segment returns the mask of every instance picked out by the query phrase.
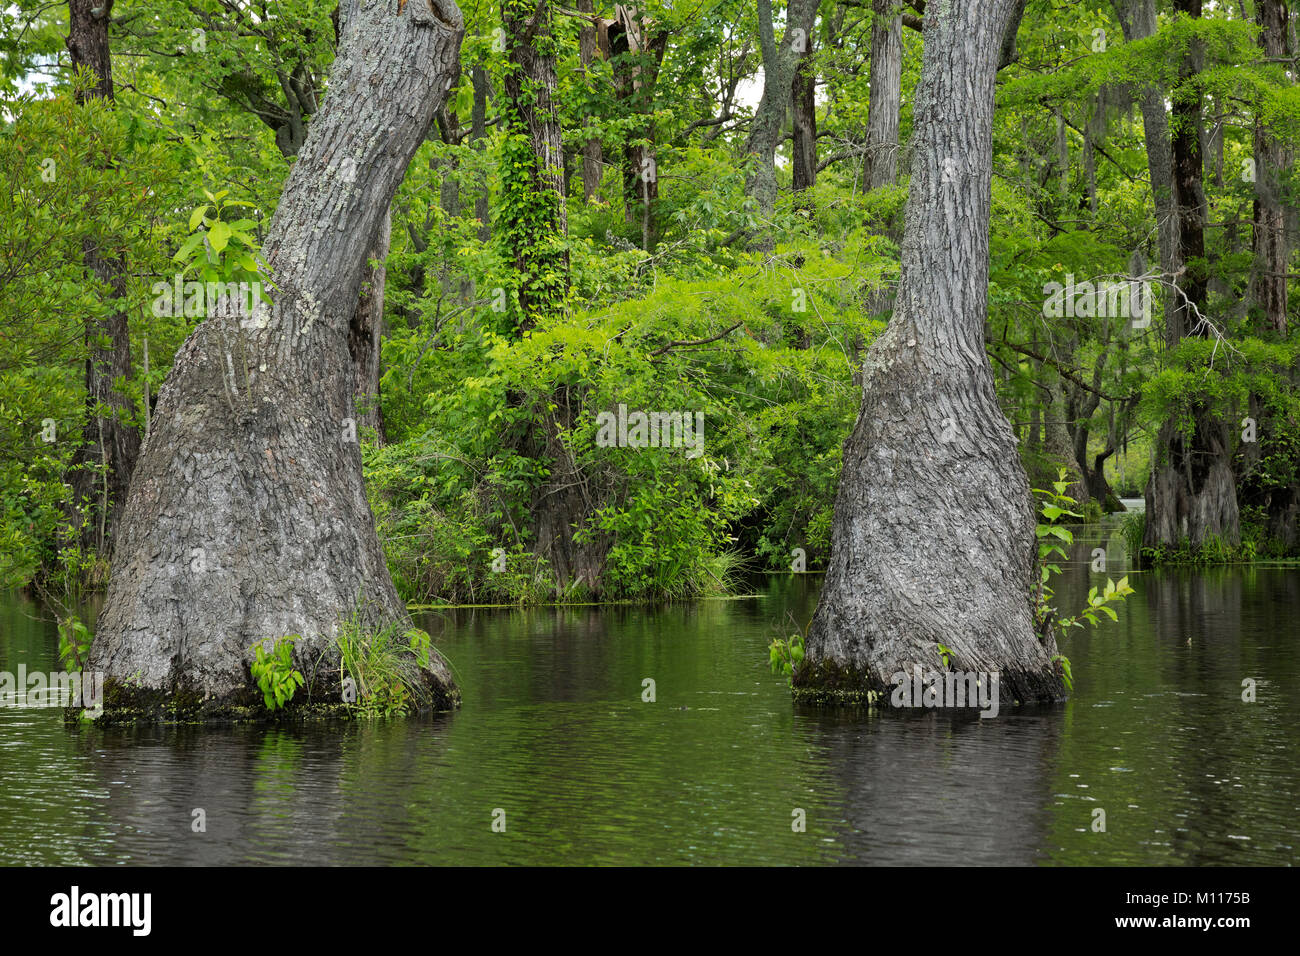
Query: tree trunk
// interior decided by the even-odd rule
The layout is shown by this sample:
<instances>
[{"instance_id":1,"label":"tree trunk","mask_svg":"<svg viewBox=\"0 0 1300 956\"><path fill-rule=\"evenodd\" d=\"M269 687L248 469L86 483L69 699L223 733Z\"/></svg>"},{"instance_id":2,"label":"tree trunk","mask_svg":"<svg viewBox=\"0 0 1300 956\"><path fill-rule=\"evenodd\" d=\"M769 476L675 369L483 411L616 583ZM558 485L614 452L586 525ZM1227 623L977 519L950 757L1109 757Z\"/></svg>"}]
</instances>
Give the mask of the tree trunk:
<instances>
[{"instance_id":1,"label":"tree trunk","mask_svg":"<svg viewBox=\"0 0 1300 956\"><path fill-rule=\"evenodd\" d=\"M1060 698L1064 687L1050 659L1056 648L1050 634L1041 642L1034 632L1031 604L1037 583L1034 509L1012 430L999 406L984 341L987 315L994 85L1004 34L1015 0L987 0L978 4L927 4L923 67L916 97L911 189L907 206L897 306L886 330L871 346L864 363L864 403L846 447L832 530L832 548L824 589L808 635L805 660L795 674L796 694L810 700L860 699L864 691L890 692L895 672L943 671L938 643L948 646L954 671L999 672L999 697L1006 703Z\"/></svg>"},{"instance_id":2,"label":"tree trunk","mask_svg":"<svg viewBox=\"0 0 1300 956\"><path fill-rule=\"evenodd\" d=\"M391 243L391 211L385 208L380 227L367 255L359 296L349 328L348 343L353 375L357 426L372 429L375 441L381 446L387 443L381 404L382 346L386 284L386 261ZM356 25L359 0L342 0L338 8L340 36L345 34Z\"/></svg>"},{"instance_id":3,"label":"tree trunk","mask_svg":"<svg viewBox=\"0 0 1300 956\"><path fill-rule=\"evenodd\" d=\"M451 0L408 2L400 13L385 1L363 0L331 70L329 93L286 184L264 248L272 306L222 312L207 318L182 345L159 396L154 424L129 495L108 593L88 665L105 675L106 719L217 719L259 712L262 704L248 672L254 643L297 634L293 661L308 680L293 701L338 702L341 695L336 640L339 622L355 614L368 625L408 620L389 574L364 492L347 337L366 263L396 188L456 75L463 19ZM434 651L424 674L433 706L446 707L458 698L446 665Z\"/></svg>"},{"instance_id":4,"label":"tree trunk","mask_svg":"<svg viewBox=\"0 0 1300 956\"><path fill-rule=\"evenodd\" d=\"M775 151L780 141L801 46L811 36L818 5L817 0L789 0L786 19L787 27L782 42L778 45L776 41L770 0L758 0L759 31L764 71L763 90L744 149L750 166L746 173L745 192L757 205L759 217L764 221L756 247L770 251L774 244L770 223L774 211L778 191L775 164Z\"/></svg>"},{"instance_id":5,"label":"tree trunk","mask_svg":"<svg viewBox=\"0 0 1300 956\"><path fill-rule=\"evenodd\" d=\"M1206 303L1207 283L1204 236L1206 213L1206 199L1202 184L1201 130L1202 114L1200 93L1188 83L1200 69L1200 47L1194 43L1180 66L1180 88L1172 97L1173 131L1171 141L1173 164L1174 203L1179 232L1179 250L1183 271L1176 284L1181 293L1177 297L1173 314L1167 320L1172 327L1171 342L1176 343L1189 334L1205 334L1199 327ZM1176 9L1195 18L1200 16L1201 0L1175 0Z\"/></svg>"},{"instance_id":6,"label":"tree trunk","mask_svg":"<svg viewBox=\"0 0 1300 956\"><path fill-rule=\"evenodd\" d=\"M519 329L530 328L541 314L554 307L566 291L569 269L561 129L557 107L554 99L557 82L549 0L510 0L502 6L508 64L504 81L504 109L508 138L527 140L529 156L507 144L509 168L518 164L526 168L506 171L515 191L514 200L529 206L530 198L544 197L544 208L528 208L521 221L502 222L518 276ZM512 197L506 197L507 209Z\"/></svg>"},{"instance_id":7,"label":"tree trunk","mask_svg":"<svg viewBox=\"0 0 1300 956\"><path fill-rule=\"evenodd\" d=\"M897 174L897 156L899 144L899 115L901 99L902 52L901 39L901 16L896 8L898 0L875 0L873 7L865 185L870 190L894 184Z\"/></svg>"},{"instance_id":8,"label":"tree trunk","mask_svg":"<svg viewBox=\"0 0 1300 956\"><path fill-rule=\"evenodd\" d=\"M95 73L96 82L90 89L77 97L79 102L95 99L114 100L114 94L108 28L112 14L113 0L69 0L70 30L66 44L74 70L85 69Z\"/></svg>"},{"instance_id":9,"label":"tree trunk","mask_svg":"<svg viewBox=\"0 0 1300 956\"><path fill-rule=\"evenodd\" d=\"M591 137L582 144L582 174L584 201L591 202L599 189L603 170L602 144L599 137ZM589 21L584 23L580 30L579 41L579 54L584 79L590 65L599 54L598 33L596 25ZM590 15L594 13L594 0L578 0L577 11Z\"/></svg>"},{"instance_id":10,"label":"tree trunk","mask_svg":"<svg viewBox=\"0 0 1300 956\"><path fill-rule=\"evenodd\" d=\"M1280 174L1290 166L1288 151L1270 134L1261 121L1257 119L1254 132L1255 185L1253 246L1255 256L1252 277L1252 297L1263 311L1267 325L1283 337L1287 334L1287 274L1288 254L1280 180ZM1265 57L1278 61L1289 54L1287 29L1289 17L1285 0L1257 0L1257 20L1261 28L1260 44Z\"/></svg>"},{"instance_id":11,"label":"tree trunk","mask_svg":"<svg viewBox=\"0 0 1300 956\"><path fill-rule=\"evenodd\" d=\"M1172 417L1159 430L1154 448L1155 462L1145 495L1147 515L1144 547L1177 546L1185 540L1197 547L1216 537L1234 546L1240 541L1239 515L1232 464L1233 444L1229 427L1199 398L1192 406L1193 431L1189 437ZM1172 314L1166 317L1167 339L1171 347L1188 335L1205 337L1212 334L1202 320L1206 310L1207 288L1204 236L1206 205L1202 184L1201 127L1201 94L1191 81L1200 68L1200 51L1194 43L1180 65L1180 87L1172 96L1173 134L1171 143L1174 173L1174 200L1178 219L1179 253L1184 268L1176 281L1178 292ZM1201 14L1201 0L1174 0L1177 11L1198 19Z\"/></svg>"},{"instance_id":12,"label":"tree trunk","mask_svg":"<svg viewBox=\"0 0 1300 956\"><path fill-rule=\"evenodd\" d=\"M1166 281L1162 286L1166 323L1172 315L1175 305L1175 296L1170 286L1180 267L1178 225L1173 199L1173 178L1168 119L1166 114L1164 93L1152 84L1141 89L1139 99L1157 227L1157 239L1161 270ZM1153 35L1157 26L1155 0L1112 0L1126 40L1132 42Z\"/></svg>"},{"instance_id":13,"label":"tree trunk","mask_svg":"<svg viewBox=\"0 0 1300 956\"><path fill-rule=\"evenodd\" d=\"M386 440L380 403L380 388L383 318L386 278L384 263L389 251L391 236L391 218L386 211L381 229L368 253L366 268L355 311L350 324L348 339L355 386L354 398L357 409L357 425L371 428L378 443L382 446ZM314 97L295 95L293 85L284 88L291 108L287 114L262 113L258 116L275 131L277 146L285 157L291 159L297 156L305 141L308 129L307 120L315 111ZM336 50L341 50L343 40L356 18L359 0L341 0L332 17L335 30ZM371 267L370 260L378 260L378 267Z\"/></svg>"},{"instance_id":14,"label":"tree trunk","mask_svg":"<svg viewBox=\"0 0 1300 956\"><path fill-rule=\"evenodd\" d=\"M473 103L471 115L471 142L476 150L486 149L486 115L489 86L487 72L480 64L472 68ZM477 191L475 201L475 215L479 223L478 237L481 242L487 243L491 237L491 224L489 212L489 188L485 176L477 184Z\"/></svg>"},{"instance_id":15,"label":"tree trunk","mask_svg":"<svg viewBox=\"0 0 1300 956\"><path fill-rule=\"evenodd\" d=\"M391 216L386 209L374 243L368 252L358 302L349 325L348 345L352 366L357 427L373 429L378 444L382 446L386 441L381 404L381 348L384 318L384 297L386 278L385 260L388 254L391 235Z\"/></svg>"},{"instance_id":16,"label":"tree trunk","mask_svg":"<svg viewBox=\"0 0 1300 956\"><path fill-rule=\"evenodd\" d=\"M72 500L80 545L108 558L140 450L140 432L130 421L134 410L129 399L115 387L116 380L130 378L132 366L128 318L125 312L111 304L105 316L86 319L85 336L87 351L85 375L87 417L80 446L73 459L71 471ZM113 0L69 0L70 30L67 45L74 70L92 70L97 82L77 97L81 103L94 99L113 100L114 92L108 31ZM83 258L88 272L109 289L113 300L125 300L127 267L122 257L102 253L98 241L87 236L83 243Z\"/></svg>"},{"instance_id":17,"label":"tree trunk","mask_svg":"<svg viewBox=\"0 0 1300 956\"><path fill-rule=\"evenodd\" d=\"M577 584L580 596L599 594L600 577L612 540L595 529L589 541L574 541L574 532L587 524L596 507L587 494L587 482L562 436L575 427L584 402L583 388L560 387L551 395L548 403L555 410L530 431L527 456L546 463L547 477L534 493L531 511L535 518L534 538L536 555L545 560L555 579L558 598L569 592Z\"/></svg>"},{"instance_id":18,"label":"tree trunk","mask_svg":"<svg viewBox=\"0 0 1300 956\"><path fill-rule=\"evenodd\" d=\"M626 223L632 224L640 219L642 227L642 247L648 251L653 248L658 232L654 216L654 207L658 199L657 157L654 146L656 134L653 119L653 103L658 74L667 46L668 35L636 9L616 3L616 17L607 32L614 69L616 93L625 110L645 117L645 124L638 139L644 142L631 142L625 147L623 173Z\"/></svg>"},{"instance_id":19,"label":"tree trunk","mask_svg":"<svg viewBox=\"0 0 1300 956\"><path fill-rule=\"evenodd\" d=\"M529 216L539 216L540 225L508 220L500 225L510 244L519 276L520 332L561 306L569 271L568 249L562 242L568 231L564 205L560 124L553 100L555 73L547 4L524 0L511 0L504 12L508 56L513 68L507 71L504 87L508 137L514 137L521 169L513 169L515 161L508 156L503 177L503 206L508 210L515 201L526 207ZM573 479L572 458L560 435L574 424L567 389L559 388L542 407L554 406L554 414L544 412L529 423L518 444L521 455L547 463L547 477L537 488L534 499L535 553L549 563L561 590L575 580L593 588L600 569L580 557L594 546L577 546L571 537L590 510L581 482ZM525 397L514 393L507 399L515 405ZM520 149L526 135L529 147Z\"/></svg>"},{"instance_id":20,"label":"tree trunk","mask_svg":"<svg viewBox=\"0 0 1300 956\"><path fill-rule=\"evenodd\" d=\"M800 54L794 75L791 94L792 112L792 191L797 195L815 186L817 166L816 131L816 74L814 60L813 39L811 31L805 41L803 50Z\"/></svg>"},{"instance_id":21,"label":"tree trunk","mask_svg":"<svg viewBox=\"0 0 1300 956\"><path fill-rule=\"evenodd\" d=\"M1126 402L1121 409L1116 409L1116 403L1112 401L1109 406L1107 441L1105 448L1093 456L1091 467L1084 464L1085 476L1090 496L1098 502L1106 513L1121 512L1127 510L1109 484L1105 471L1105 462L1121 448L1121 426L1126 427L1126 420L1130 410L1138 399L1134 398Z\"/></svg>"}]
</instances>

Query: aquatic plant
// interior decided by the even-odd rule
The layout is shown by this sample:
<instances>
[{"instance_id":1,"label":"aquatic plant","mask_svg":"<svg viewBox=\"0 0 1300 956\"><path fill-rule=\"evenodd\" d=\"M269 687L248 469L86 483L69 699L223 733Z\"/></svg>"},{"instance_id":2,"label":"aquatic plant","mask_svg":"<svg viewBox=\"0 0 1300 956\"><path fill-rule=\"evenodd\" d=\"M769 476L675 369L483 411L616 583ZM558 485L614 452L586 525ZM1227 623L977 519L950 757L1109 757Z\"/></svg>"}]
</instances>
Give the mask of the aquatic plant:
<instances>
[{"instance_id":1,"label":"aquatic plant","mask_svg":"<svg viewBox=\"0 0 1300 956\"><path fill-rule=\"evenodd\" d=\"M1052 576L1060 573L1060 566L1048 560L1056 557L1069 558L1065 546L1074 542L1071 530L1055 522L1064 517L1080 518L1079 512L1071 510L1077 501L1064 493L1069 485L1066 469L1061 468L1051 489L1033 489L1039 497L1039 512L1042 518L1036 527L1040 568L1040 580L1034 608L1035 629L1044 640L1054 624L1059 628L1082 627L1085 621L1095 628L1103 614L1116 622L1119 616L1112 605L1121 602L1134 592L1124 575L1117 583L1108 577L1104 589L1091 588L1085 606L1077 615L1057 619L1057 611L1049 602L1055 593L1049 583ZM1067 677L1067 686L1071 685L1067 661L1063 668Z\"/></svg>"},{"instance_id":2,"label":"aquatic plant","mask_svg":"<svg viewBox=\"0 0 1300 956\"><path fill-rule=\"evenodd\" d=\"M1119 529L1120 535L1124 541L1128 557L1135 565L1140 563L1142 554L1142 543L1145 535L1146 523L1146 512L1134 512L1125 515L1121 521Z\"/></svg>"},{"instance_id":3,"label":"aquatic plant","mask_svg":"<svg viewBox=\"0 0 1300 956\"><path fill-rule=\"evenodd\" d=\"M292 656L293 643L301 639L299 635L289 635L275 640L271 651L267 651L264 642L254 645L254 659L250 666L251 673L263 695L267 708L272 711L284 708L304 682L303 674L293 667Z\"/></svg>"},{"instance_id":4,"label":"aquatic plant","mask_svg":"<svg viewBox=\"0 0 1300 956\"><path fill-rule=\"evenodd\" d=\"M89 651L92 639L89 629L74 610L65 615L60 615L58 619L59 651L59 661L67 669L74 669L79 672L84 669L83 660Z\"/></svg>"},{"instance_id":5,"label":"aquatic plant","mask_svg":"<svg viewBox=\"0 0 1300 956\"><path fill-rule=\"evenodd\" d=\"M428 690L421 671L429 666L432 639L425 631L396 622L380 627L367 627L357 610L351 618L340 625L337 639L344 687L344 701L355 716L382 717L405 714L417 709L428 700Z\"/></svg>"},{"instance_id":6,"label":"aquatic plant","mask_svg":"<svg viewBox=\"0 0 1300 956\"><path fill-rule=\"evenodd\" d=\"M796 632L785 638L775 638L769 646L769 662L773 674L784 674L788 682L792 683L794 668L804 660L804 633Z\"/></svg>"}]
</instances>

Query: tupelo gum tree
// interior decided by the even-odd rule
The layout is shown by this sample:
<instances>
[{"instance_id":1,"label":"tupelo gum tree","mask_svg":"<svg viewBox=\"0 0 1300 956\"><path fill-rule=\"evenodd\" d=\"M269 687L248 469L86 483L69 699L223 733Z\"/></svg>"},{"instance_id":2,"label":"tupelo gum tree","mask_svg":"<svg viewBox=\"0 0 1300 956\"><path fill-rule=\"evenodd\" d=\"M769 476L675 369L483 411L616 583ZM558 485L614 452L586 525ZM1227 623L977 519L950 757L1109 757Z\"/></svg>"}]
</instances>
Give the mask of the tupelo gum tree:
<instances>
[{"instance_id":1,"label":"tupelo gum tree","mask_svg":"<svg viewBox=\"0 0 1300 956\"><path fill-rule=\"evenodd\" d=\"M1240 518L1232 464L1234 449L1233 433L1228 424L1201 396L1195 396L1189 405L1190 434L1172 414L1161 426L1155 440L1155 459L1146 490L1146 524L1143 547L1176 547L1185 540L1198 547L1217 538L1233 546L1240 544ZM1170 97L1173 208L1176 215L1181 270L1175 281L1175 306L1166 319L1166 346L1174 350L1184 338L1209 338L1217 333L1207 318L1209 279L1205 237L1209 209L1203 183L1202 131L1202 94L1197 75L1202 69L1203 49L1194 41L1179 61L1179 84ZM1175 11L1196 21L1201 17L1202 0L1175 0Z\"/></svg>"},{"instance_id":2,"label":"tupelo gum tree","mask_svg":"<svg viewBox=\"0 0 1300 956\"><path fill-rule=\"evenodd\" d=\"M1054 642L1036 637L1030 608L1036 571L1035 514L1011 427L999 406L985 344L988 281L994 85L1007 27L1019 5L1013 0L979 2L926 4L923 65L915 102L914 150L896 308L885 332L871 345L864 363L864 398L855 427L845 445L825 585L807 637L805 658L792 680L799 698L822 702L859 701L869 692L888 692L894 673L944 670L938 644L947 646L952 670L998 672L1004 702L1057 699L1065 693L1052 661Z\"/></svg>"},{"instance_id":3,"label":"tupelo gum tree","mask_svg":"<svg viewBox=\"0 0 1300 956\"><path fill-rule=\"evenodd\" d=\"M463 19L453 0L351 0L354 16L331 72L329 92L287 181L263 248L272 305L219 309L188 336L160 393L155 420L130 489L105 604L90 655L89 669L104 673L107 720L137 718L221 719L258 705L248 666L254 643L300 634L293 653L314 701L339 701L341 693L335 638L339 622L357 613L367 626L406 621L406 612L389 575L364 492L360 450L356 440L348 333L366 261L398 185L457 74ZM432 651L423 675L434 706L448 707L459 697L445 663Z\"/></svg>"}]
</instances>

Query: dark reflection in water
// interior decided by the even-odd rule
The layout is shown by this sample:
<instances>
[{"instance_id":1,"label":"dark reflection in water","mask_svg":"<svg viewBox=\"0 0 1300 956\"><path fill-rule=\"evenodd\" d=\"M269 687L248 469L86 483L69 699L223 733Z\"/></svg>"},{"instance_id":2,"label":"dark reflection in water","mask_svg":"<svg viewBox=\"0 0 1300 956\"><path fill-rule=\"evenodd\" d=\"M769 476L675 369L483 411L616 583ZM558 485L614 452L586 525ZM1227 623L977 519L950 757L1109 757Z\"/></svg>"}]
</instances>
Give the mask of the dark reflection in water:
<instances>
[{"instance_id":1,"label":"dark reflection in water","mask_svg":"<svg viewBox=\"0 0 1300 956\"><path fill-rule=\"evenodd\" d=\"M817 579L772 578L758 597L655 609L599 608L445 612L423 620L455 667L467 701L459 713L424 719L292 728L66 729L57 710L0 708L0 863L868 863L872 864L1293 863L1300 807L1297 613L1300 609L1300 570L1256 568L1138 575L1120 621L1063 640L1077 682L1074 698L1063 707L1003 712L995 719L832 712L792 707L783 681L767 673L765 645L811 615ZM54 668L58 638L31 603L0 595L0 670ZM1092 549L1105 548L1112 577L1127 570L1119 538L1109 525L1082 528L1077 554L1057 592L1066 612L1106 576L1089 570ZM1255 680L1257 703L1241 701L1245 679ZM1094 809L1105 810L1106 832L1093 832ZM642 702L645 679L654 680L655 703ZM791 830L797 809L806 817L806 833ZM504 812L505 833L493 832L494 810Z\"/></svg>"}]
</instances>

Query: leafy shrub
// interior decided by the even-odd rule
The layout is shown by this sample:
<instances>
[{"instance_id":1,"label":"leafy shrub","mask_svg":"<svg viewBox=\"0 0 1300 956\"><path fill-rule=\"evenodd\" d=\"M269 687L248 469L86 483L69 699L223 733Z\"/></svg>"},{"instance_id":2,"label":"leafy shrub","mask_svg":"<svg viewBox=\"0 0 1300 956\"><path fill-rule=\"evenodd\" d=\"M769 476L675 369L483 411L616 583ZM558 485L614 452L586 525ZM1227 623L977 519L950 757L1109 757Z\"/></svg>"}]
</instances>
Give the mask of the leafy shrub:
<instances>
[{"instance_id":1,"label":"leafy shrub","mask_svg":"<svg viewBox=\"0 0 1300 956\"><path fill-rule=\"evenodd\" d=\"M843 441L853 423L861 393L852 372L881 323L864 317L865 300L882 279L875 237L857 233L845 238L859 256L852 265L812 242L780 248L768 266L726 279L662 280L644 299L542 322L522 339L497 334L491 310L425 353L418 370L395 390L385 387L385 421L406 419L387 413L391 393L404 405L427 388L418 431L391 434L388 448L365 448L367 487L391 568L403 596L416 603L521 603L582 597L681 598L725 590L742 554L756 554L769 568L788 568L792 548L804 547L814 568L825 560ZM590 595L556 578L537 539L536 515L556 473L582 490L582 511L573 527L573 542L596 553L600 574ZM705 423L703 445L695 450L598 446L598 415L622 406L630 410L700 413ZM412 348L395 329L397 350Z\"/></svg>"}]
</instances>

